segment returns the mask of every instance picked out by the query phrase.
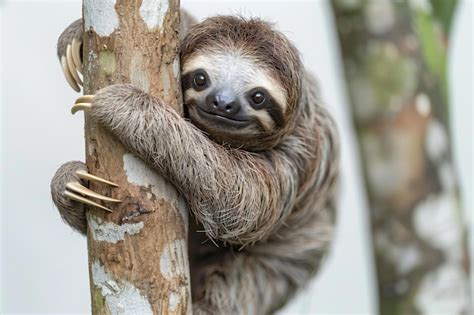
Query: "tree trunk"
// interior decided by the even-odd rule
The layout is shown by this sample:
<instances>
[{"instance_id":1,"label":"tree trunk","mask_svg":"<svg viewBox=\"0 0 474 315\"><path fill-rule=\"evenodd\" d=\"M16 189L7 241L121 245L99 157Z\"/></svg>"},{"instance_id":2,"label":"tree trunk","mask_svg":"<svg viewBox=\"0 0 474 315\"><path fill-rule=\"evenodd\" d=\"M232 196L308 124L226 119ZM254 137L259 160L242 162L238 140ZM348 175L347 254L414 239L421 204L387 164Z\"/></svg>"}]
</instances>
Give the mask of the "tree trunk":
<instances>
[{"instance_id":1,"label":"tree trunk","mask_svg":"<svg viewBox=\"0 0 474 315\"><path fill-rule=\"evenodd\" d=\"M190 281L187 248L187 225L188 221L186 204L174 187L159 176L141 160L126 150L120 142L86 115L85 131L86 145L86 162L91 173L109 179L118 184L120 188L111 188L91 183L92 189L99 193L121 199L122 203L113 205L113 214L94 208L88 209L88 242L92 303L93 314L178 314L191 313ZM120 83L131 83L153 95L161 98L181 113L181 98L178 49L179 41L179 1L124 0L110 1L84 0L83 11L85 29L83 50L84 62L84 94L91 94L108 85Z\"/></svg>"},{"instance_id":2,"label":"tree trunk","mask_svg":"<svg viewBox=\"0 0 474 315\"><path fill-rule=\"evenodd\" d=\"M351 103L363 161L371 211L371 227L378 279L379 307L382 314L463 314L469 312L469 263L466 233L451 154L446 67L448 37L455 1L406 1L372 0L366 1L332 0Z\"/></svg>"}]
</instances>

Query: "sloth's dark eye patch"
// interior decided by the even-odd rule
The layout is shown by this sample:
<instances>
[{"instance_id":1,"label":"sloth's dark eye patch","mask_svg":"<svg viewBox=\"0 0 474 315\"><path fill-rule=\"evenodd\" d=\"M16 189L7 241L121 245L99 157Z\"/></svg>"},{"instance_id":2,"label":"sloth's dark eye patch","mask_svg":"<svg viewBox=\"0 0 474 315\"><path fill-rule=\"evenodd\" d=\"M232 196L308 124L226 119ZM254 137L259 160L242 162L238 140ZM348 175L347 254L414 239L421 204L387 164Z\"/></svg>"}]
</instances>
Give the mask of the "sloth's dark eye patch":
<instances>
[{"instance_id":1,"label":"sloth's dark eye patch","mask_svg":"<svg viewBox=\"0 0 474 315\"><path fill-rule=\"evenodd\" d=\"M261 109L267 106L271 103L271 98L267 95L268 93L262 88L256 88L254 89L253 89L249 92L247 97L250 104L254 109Z\"/></svg>"},{"instance_id":2,"label":"sloth's dark eye patch","mask_svg":"<svg viewBox=\"0 0 474 315\"><path fill-rule=\"evenodd\" d=\"M198 70L197 70L193 73L192 86L195 90L200 91L204 90L205 89L209 86L209 81L207 73L204 70L200 69Z\"/></svg>"}]
</instances>

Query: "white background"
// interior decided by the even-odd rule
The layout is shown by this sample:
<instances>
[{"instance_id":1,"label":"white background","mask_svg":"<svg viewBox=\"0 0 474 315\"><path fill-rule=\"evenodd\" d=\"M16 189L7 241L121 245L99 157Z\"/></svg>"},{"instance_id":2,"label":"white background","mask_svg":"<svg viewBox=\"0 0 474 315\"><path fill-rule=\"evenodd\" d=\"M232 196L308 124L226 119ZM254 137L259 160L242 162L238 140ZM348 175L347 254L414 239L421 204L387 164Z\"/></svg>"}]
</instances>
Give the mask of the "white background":
<instances>
[{"instance_id":1,"label":"white background","mask_svg":"<svg viewBox=\"0 0 474 315\"><path fill-rule=\"evenodd\" d=\"M40 312L44 313L59 312L90 312L90 302L85 239L63 224L50 198L49 182L56 169L65 161L84 158L83 123L81 115L71 116L68 110L77 96L68 86L63 77L55 55L56 40L66 26L81 15L81 1L2 1L0 5L0 22L1 126L0 200L1 208L1 290L0 313ZM334 248L318 277L284 310L289 313L376 314L372 257L369 247L366 203L345 89L331 12L326 1L202 1L182 0L182 6L199 18L216 14L239 14L264 17L277 22L279 28L293 40L302 53L306 66L319 77L323 95L338 123L342 134L342 198L338 217L339 224ZM472 162L473 135L472 130L473 81L472 76L472 30L473 2L466 0L460 3L455 21L450 71L456 156L461 177L466 213L472 215Z\"/></svg>"}]
</instances>

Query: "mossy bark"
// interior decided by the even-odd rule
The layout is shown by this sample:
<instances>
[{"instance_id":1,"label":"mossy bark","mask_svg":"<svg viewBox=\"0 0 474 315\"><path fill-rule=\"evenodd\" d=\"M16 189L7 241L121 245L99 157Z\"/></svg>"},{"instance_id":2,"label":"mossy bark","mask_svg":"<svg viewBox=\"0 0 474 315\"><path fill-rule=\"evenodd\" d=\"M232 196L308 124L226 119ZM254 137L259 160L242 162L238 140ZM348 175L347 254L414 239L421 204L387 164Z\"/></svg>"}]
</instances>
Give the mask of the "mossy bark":
<instances>
[{"instance_id":1,"label":"mossy bark","mask_svg":"<svg viewBox=\"0 0 474 315\"><path fill-rule=\"evenodd\" d=\"M455 1L443 1L333 0L332 2L352 108L367 183L370 206L372 236L378 280L379 307L382 314L431 314L438 313L461 314L469 312L469 261L466 243L466 233L452 158L449 127L448 88L446 77L446 63L449 32Z\"/></svg>"},{"instance_id":2,"label":"mossy bark","mask_svg":"<svg viewBox=\"0 0 474 315\"><path fill-rule=\"evenodd\" d=\"M88 209L88 243L91 285L92 307L93 314L143 314L147 313L162 314L180 314L191 313L190 282L187 249L187 210L184 201L173 187L136 157L126 150L121 143L86 114L85 136L87 166L92 174L106 178L118 184L119 189L91 183L91 188L98 193L121 199L122 203L111 205L114 213L109 213L93 208ZM160 98L181 113L181 98L178 50L179 40L179 1L99 1L85 0L83 8L85 29L83 45L84 67L84 94L91 94L108 85L122 83L131 83Z\"/></svg>"}]
</instances>

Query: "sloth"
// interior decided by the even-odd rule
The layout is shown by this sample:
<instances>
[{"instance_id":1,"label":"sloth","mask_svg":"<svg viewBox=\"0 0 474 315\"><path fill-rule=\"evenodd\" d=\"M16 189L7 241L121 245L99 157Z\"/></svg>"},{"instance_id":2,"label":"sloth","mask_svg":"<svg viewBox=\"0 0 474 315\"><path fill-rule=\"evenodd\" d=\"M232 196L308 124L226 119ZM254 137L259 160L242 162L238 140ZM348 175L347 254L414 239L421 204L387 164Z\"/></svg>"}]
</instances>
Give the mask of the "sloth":
<instances>
[{"instance_id":1,"label":"sloth","mask_svg":"<svg viewBox=\"0 0 474 315\"><path fill-rule=\"evenodd\" d=\"M180 56L185 114L181 116L161 100L129 84L117 84L99 90L96 95L79 97L71 111L85 110L133 152L173 184L184 197L192 215L198 224L190 226L189 245L193 308L195 314L269 314L280 308L315 275L328 251L334 235L336 191L339 160L337 129L331 117L322 104L316 82L303 66L298 51L289 40L271 24L260 19L231 16L215 16L196 24L187 14L182 13ZM96 194L86 188L88 180L113 183L88 173L84 162L68 162L59 168L51 182L52 198L65 222L84 235L87 229L84 203L108 209L103 203L118 201ZM67 80L76 91L80 87L82 24L77 20L67 28L59 38L58 55ZM91 201L91 197L104 201ZM214 242L202 242L207 238Z\"/></svg>"}]
</instances>

